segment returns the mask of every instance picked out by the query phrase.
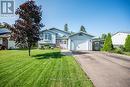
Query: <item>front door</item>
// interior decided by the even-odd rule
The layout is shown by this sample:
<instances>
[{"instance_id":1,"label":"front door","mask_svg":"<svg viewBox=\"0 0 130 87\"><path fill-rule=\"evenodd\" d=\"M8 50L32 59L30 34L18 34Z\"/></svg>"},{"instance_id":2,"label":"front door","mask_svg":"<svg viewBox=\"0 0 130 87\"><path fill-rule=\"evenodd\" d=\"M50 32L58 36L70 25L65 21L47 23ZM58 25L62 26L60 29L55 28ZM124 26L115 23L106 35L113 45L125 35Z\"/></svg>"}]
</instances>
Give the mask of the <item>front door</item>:
<instances>
[{"instance_id":1,"label":"front door","mask_svg":"<svg viewBox=\"0 0 130 87\"><path fill-rule=\"evenodd\" d=\"M61 48L63 49L67 49L67 43L68 45L67 40L61 40L60 45Z\"/></svg>"}]
</instances>

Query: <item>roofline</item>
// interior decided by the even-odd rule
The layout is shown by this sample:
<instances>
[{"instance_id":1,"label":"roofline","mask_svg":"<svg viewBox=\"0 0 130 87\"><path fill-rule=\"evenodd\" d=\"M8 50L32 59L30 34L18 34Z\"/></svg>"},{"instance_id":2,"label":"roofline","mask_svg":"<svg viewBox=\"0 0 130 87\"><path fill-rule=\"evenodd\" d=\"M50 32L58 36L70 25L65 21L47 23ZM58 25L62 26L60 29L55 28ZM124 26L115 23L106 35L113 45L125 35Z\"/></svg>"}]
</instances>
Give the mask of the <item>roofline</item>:
<instances>
[{"instance_id":1,"label":"roofline","mask_svg":"<svg viewBox=\"0 0 130 87\"><path fill-rule=\"evenodd\" d=\"M123 32L119 31L115 33L111 36L113 36L118 33L125 33L130 34L130 32Z\"/></svg>"},{"instance_id":2,"label":"roofline","mask_svg":"<svg viewBox=\"0 0 130 87\"><path fill-rule=\"evenodd\" d=\"M1 32L0 31L0 35L7 34L11 34L11 31L9 29L5 28L0 28L0 30L4 30Z\"/></svg>"},{"instance_id":3,"label":"roofline","mask_svg":"<svg viewBox=\"0 0 130 87\"><path fill-rule=\"evenodd\" d=\"M105 41L105 39L97 38L98 39L94 38L93 37L92 41Z\"/></svg>"},{"instance_id":4,"label":"roofline","mask_svg":"<svg viewBox=\"0 0 130 87\"><path fill-rule=\"evenodd\" d=\"M8 34L12 34L9 32L3 32L5 33L0 33L0 35Z\"/></svg>"},{"instance_id":5,"label":"roofline","mask_svg":"<svg viewBox=\"0 0 130 87\"><path fill-rule=\"evenodd\" d=\"M71 37L80 33L82 33L89 36L94 37L95 37L95 36L88 34L84 32L81 31L79 32L69 36L70 37Z\"/></svg>"},{"instance_id":6,"label":"roofline","mask_svg":"<svg viewBox=\"0 0 130 87\"><path fill-rule=\"evenodd\" d=\"M56 34L56 33L50 30L46 29L46 30L39 31L41 32L48 31L53 33Z\"/></svg>"},{"instance_id":7,"label":"roofline","mask_svg":"<svg viewBox=\"0 0 130 87\"><path fill-rule=\"evenodd\" d=\"M69 38L67 38L56 38L59 40L65 40Z\"/></svg>"},{"instance_id":8,"label":"roofline","mask_svg":"<svg viewBox=\"0 0 130 87\"><path fill-rule=\"evenodd\" d=\"M56 28L50 28L49 30L55 29L63 32L68 34L72 34L66 31L61 30Z\"/></svg>"}]
</instances>

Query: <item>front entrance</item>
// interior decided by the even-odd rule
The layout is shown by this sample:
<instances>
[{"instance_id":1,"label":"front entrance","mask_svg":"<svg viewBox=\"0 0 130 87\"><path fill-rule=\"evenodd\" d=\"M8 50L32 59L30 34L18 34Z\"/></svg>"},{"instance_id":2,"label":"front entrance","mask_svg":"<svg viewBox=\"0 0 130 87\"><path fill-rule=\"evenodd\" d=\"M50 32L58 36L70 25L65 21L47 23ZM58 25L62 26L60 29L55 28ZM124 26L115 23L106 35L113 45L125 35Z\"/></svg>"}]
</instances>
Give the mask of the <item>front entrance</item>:
<instances>
[{"instance_id":1,"label":"front entrance","mask_svg":"<svg viewBox=\"0 0 130 87\"><path fill-rule=\"evenodd\" d=\"M8 39L7 38L3 38L2 45L6 47L7 50L8 48Z\"/></svg>"},{"instance_id":2,"label":"front entrance","mask_svg":"<svg viewBox=\"0 0 130 87\"><path fill-rule=\"evenodd\" d=\"M62 49L67 49L68 41L69 40L66 40L62 39L64 40L61 39L56 41L58 43L56 43L58 47L60 47Z\"/></svg>"}]
</instances>

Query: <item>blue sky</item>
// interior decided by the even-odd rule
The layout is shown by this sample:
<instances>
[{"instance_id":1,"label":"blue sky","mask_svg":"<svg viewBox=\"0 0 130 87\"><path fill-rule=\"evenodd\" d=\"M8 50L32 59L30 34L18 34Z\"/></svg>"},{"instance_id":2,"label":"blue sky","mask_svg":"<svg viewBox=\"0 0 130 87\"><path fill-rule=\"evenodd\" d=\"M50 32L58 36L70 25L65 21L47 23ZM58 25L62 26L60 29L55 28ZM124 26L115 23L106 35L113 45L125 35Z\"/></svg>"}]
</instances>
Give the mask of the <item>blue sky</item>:
<instances>
[{"instance_id":1,"label":"blue sky","mask_svg":"<svg viewBox=\"0 0 130 87\"><path fill-rule=\"evenodd\" d=\"M36 1L38 5L42 5L43 16L42 23L46 26L42 29L55 27L63 30L65 24L67 23L69 26L69 30L71 31L78 32L80 28L81 25L83 25L86 27L86 31L91 34L96 36L100 36L103 33L107 33L109 32L114 33L120 31L129 31L130 33L130 0L36 0ZM6 22L12 24L13 24L16 19L15 17L10 17L4 18L6 17L0 17L0 22ZM16 8L21 4L27 0L15 0L16 6Z\"/></svg>"}]
</instances>

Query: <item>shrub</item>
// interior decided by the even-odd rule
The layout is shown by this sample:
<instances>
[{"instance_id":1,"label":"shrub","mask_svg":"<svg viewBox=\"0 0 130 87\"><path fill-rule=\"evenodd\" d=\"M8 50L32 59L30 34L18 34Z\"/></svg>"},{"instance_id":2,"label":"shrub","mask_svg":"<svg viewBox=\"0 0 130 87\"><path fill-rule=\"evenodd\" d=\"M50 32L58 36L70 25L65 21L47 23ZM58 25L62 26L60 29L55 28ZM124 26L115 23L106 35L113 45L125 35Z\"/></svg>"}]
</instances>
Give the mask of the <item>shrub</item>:
<instances>
[{"instance_id":1,"label":"shrub","mask_svg":"<svg viewBox=\"0 0 130 87\"><path fill-rule=\"evenodd\" d=\"M130 35L128 35L125 42L125 49L126 51L130 51Z\"/></svg>"},{"instance_id":2,"label":"shrub","mask_svg":"<svg viewBox=\"0 0 130 87\"><path fill-rule=\"evenodd\" d=\"M125 51L125 47L122 45L118 47L122 50L120 51Z\"/></svg>"},{"instance_id":3,"label":"shrub","mask_svg":"<svg viewBox=\"0 0 130 87\"><path fill-rule=\"evenodd\" d=\"M45 49L45 47L43 46L41 46L41 49Z\"/></svg>"},{"instance_id":4,"label":"shrub","mask_svg":"<svg viewBox=\"0 0 130 87\"><path fill-rule=\"evenodd\" d=\"M114 52L119 54L123 54L123 50L122 52L121 48L116 48L115 47Z\"/></svg>"},{"instance_id":5,"label":"shrub","mask_svg":"<svg viewBox=\"0 0 130 87\"><path fill-rule=\"evenodd\" d=\"M105 40L104 45L102 49L102 51L109 51L110 52L113 48L112 42L111 35L109 32L108 35Z\"/></svg>"}]
</instances>

